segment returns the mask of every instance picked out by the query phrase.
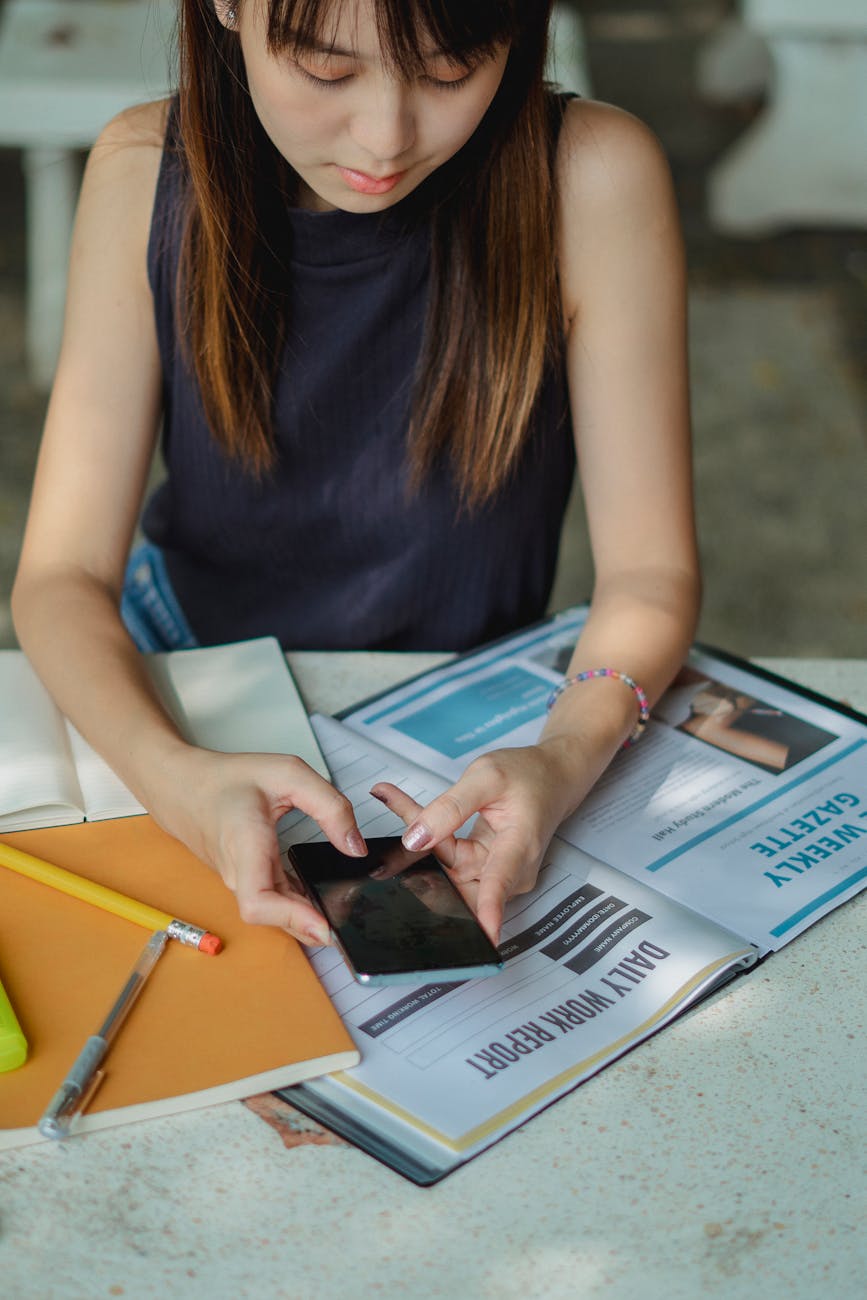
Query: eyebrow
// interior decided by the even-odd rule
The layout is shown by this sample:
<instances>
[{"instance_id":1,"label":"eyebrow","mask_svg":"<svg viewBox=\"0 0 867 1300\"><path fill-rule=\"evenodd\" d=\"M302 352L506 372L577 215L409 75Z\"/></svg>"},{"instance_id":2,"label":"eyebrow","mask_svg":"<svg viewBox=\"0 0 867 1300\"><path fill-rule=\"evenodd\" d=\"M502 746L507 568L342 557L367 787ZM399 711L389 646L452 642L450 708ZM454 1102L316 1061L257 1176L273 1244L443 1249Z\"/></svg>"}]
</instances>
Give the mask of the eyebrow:
<instances>
[{"instance_id":1,"label":"eyebrow","mask_svg":"<svg viewBox=\"0 0 867 1300\"><path fill-rule=\"evenodd\" d=\"M346 58L357 58L358 56L355 51L341 48L313 38L303 38L296 35L293 39L293 43L297 48L314 53L329 55Z\"/></svg>"},{"instance_id":2,"label":"eyebrow","mask_svg":"<svg viewBox=\"0 0 867 1300\"><path fill-rule=\"evenodd\" d=\"M340 58L355 59L361 58L357 51L350 49L345 49L313 37L305 37L298 33L293 33L291 43L299 50ZM433 48L423 52L423 58L432 59L445 56L446 52L441 48Z\"/></svg>"}]
</instances>

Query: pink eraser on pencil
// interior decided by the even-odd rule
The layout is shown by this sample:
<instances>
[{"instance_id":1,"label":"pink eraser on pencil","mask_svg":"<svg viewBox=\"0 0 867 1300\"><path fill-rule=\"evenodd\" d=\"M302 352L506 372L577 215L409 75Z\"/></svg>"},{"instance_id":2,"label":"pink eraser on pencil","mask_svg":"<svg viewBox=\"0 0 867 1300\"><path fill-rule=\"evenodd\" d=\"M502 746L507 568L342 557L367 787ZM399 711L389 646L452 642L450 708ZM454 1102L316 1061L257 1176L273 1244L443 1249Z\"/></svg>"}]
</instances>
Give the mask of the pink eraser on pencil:
<instances>
[{"instance_id":1,"label":"pink eraser on pencil","mask_svg":"<svg viewBox=\"0 0 867 1300\"><path fill-rule=\"evenodd\" d=\"M213 933L206 932L199 941L198 946L198 950L209 955L217 955L222 949L223 945L221 939Z\"/></svg>"}]
</instances>

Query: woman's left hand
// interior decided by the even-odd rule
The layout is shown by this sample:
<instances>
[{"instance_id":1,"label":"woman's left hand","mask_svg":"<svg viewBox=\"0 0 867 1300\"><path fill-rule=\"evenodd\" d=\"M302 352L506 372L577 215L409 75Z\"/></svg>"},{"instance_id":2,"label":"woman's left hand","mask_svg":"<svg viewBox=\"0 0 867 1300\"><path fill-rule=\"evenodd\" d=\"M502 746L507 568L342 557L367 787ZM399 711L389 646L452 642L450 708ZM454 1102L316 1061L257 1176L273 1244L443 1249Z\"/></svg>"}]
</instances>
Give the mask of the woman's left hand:
<instances>
[{"instance_id":1,"label":"woman's left hand","mask_svg":"<svg viewBox=\"0 0 867 1300\"><path fill-rule=\"evenodd\" d=\"M580 802L598 774L589 762L582 762L578 739L551 738L532 746L491 751L472 762L458 781L424 808L392 783L379 783L371 791L409 826L402 840L411 851L435 851L461 886L478 881L475 906L480 923L496 944L499 937L505 901L534 887L545 851L558 825ZM467 838L456 838L455 832L475 815L475 821Z\"/></svg>"}]
</instances>

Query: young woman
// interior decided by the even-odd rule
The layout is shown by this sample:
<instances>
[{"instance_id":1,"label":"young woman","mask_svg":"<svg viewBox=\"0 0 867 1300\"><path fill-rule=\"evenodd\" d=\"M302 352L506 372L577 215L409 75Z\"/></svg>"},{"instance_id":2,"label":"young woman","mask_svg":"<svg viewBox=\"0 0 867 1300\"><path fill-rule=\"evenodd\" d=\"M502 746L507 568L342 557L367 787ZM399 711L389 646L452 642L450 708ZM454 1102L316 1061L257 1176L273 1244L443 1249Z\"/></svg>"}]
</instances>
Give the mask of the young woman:
<instances>
[{"instance_id":1,"label":"young woman","mask_svg":"<svg viewBox=\"0 0 867 1300\"><path fill-rule=\"evenodd\" d=\"M322 918L286 885L273 825L293 805L311 814L336 846L360 856L366 849L348 802L296 758L208 753L184 743L152 694L137 651L276 633L287 648L463 649L539 617L546 607L576 451L596 568L592 610L569 671L612 669L615 675L583 677L559 695L537 744L478 759L449 791L422 810L394 786L376 791L408 824L408 847L437 846L474 897L481 921L496 937L507 897L532 887L546 843L635 729L643 690L652 704L678 669L693 634L699 586L692 517L682 249L668 171L651 133L618 109L551 94L543 83L549 2L523 0L180 0L180 79L178 100L125 112L107 127L88 161L72 251L65 332L12 603L20 641L59 704L164 827L220 872L249 921L281 926L309 943L326 939ZM167 477L144 508L145 547L125 567L161 422ZM452 833L477 813L470 838L455 843Z\"/></svg>"}]
</instances>

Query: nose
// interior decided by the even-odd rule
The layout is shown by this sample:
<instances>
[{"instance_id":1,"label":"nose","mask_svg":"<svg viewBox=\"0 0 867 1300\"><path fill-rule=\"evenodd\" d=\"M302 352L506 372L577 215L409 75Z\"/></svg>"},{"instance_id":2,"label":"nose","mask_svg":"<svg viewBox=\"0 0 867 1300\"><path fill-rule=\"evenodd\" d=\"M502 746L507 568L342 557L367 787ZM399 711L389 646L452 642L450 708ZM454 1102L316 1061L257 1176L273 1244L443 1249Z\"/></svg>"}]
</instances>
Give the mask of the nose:
<instances>
[{"instance_id":1,"label":"nose","mask_svg":"<svg viewBox=\"0 0 867 1300\"><path fill-rule=\"evenodd\" d=\"M373 161L382 164L398 159L410 149L415 140L415 120L409 89L390 77L371 89L364 101L359 104L351 120L350 133L354 142Z\"/></svg>"}]
</instances>

